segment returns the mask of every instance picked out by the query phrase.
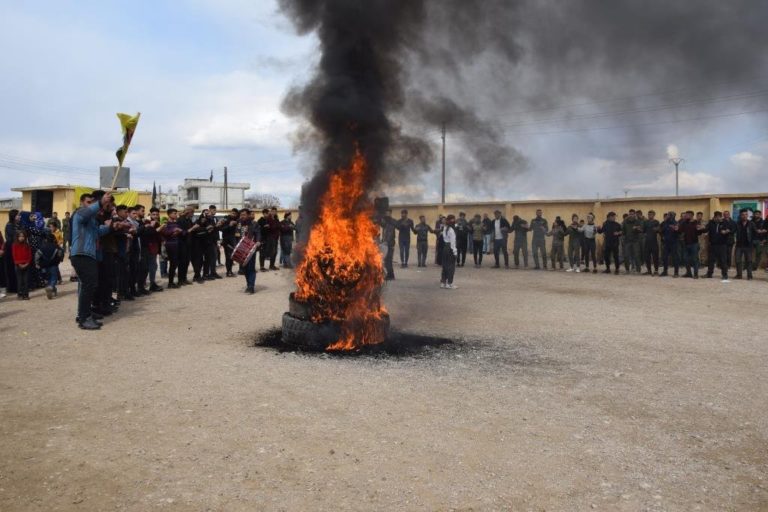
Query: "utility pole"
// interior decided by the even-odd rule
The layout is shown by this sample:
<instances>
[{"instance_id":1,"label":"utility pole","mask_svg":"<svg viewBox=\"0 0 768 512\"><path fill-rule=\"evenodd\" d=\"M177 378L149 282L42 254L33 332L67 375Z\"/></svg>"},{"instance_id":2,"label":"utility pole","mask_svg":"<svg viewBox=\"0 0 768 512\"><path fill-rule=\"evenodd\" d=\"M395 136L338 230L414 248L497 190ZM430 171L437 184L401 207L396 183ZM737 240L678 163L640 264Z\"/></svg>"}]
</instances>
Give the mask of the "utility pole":
<instances>
[{"instance_id":1,"label":"utility pole","mask_svg":"<svg viewBox=\"0 0 768 512\"><path fill-rule=\"evenodd\" d=\"M676 158L668 159L670 163L674 164L675 168L675 196L679 196L679 166L685 159L677 157Z\"/></svg>"},{"instance_id":2,"label":"utility pole","mask_svg":"<svg viewBox=\"0 0 768 512\"><path fill-rule=\"evenodd\" d=\"M445 161L446 139L446 125L444 121L442 124L442 161L442 185L441 189L442 193L441 198L441 204L445 205L446 191L446 174Z\"/></svg>"},{"instance_id":3,"label":"utility pole","mask_svg":"<svg viewBox=\"0 0 768 512\"><path fill-rule=\"evenodd\" d=\"M227 166L225 166L224 169L224 209L228 211L228 177Z\"/></svg>"}]
</instances>

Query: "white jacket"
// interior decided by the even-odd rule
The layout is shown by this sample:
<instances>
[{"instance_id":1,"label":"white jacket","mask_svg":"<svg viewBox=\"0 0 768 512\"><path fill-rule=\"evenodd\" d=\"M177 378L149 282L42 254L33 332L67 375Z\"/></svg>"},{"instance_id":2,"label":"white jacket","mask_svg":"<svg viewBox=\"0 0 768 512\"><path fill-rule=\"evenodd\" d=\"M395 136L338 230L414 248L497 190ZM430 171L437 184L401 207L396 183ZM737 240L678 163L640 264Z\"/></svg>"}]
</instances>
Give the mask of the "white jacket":
<instances>
[{"instance_id":1,"label":"white jacket","mask_svg":"<svg viewBox=\"0 0 768 512\"><path fill-rule=\"evenodd\" d=\"M443 229L443 239L445 244L449 245L454 255L457 255L456 234L454 228L446 225Z\"/></svg>"}]
</instances>

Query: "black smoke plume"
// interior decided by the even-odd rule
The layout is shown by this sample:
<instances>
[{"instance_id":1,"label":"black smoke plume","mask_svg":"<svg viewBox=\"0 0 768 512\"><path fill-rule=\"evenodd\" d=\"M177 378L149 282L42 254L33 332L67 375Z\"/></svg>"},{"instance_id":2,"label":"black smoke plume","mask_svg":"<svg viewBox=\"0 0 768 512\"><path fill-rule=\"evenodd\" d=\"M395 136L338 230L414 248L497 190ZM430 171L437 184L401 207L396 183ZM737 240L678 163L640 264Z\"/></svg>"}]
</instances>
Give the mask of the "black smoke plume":
<instances>
[{"instance_id":1,"label":"black smoke plume","mask_svg":"<svg viewBox=\"0 0 768 512\"><path fill-rule=\"evenodd\" d=\"M313 78L305 86L289 91L283 110L308 122L297 135L297 145L318 150L317 171L302 193L305 219L314 221L318 201L333 170L348 164L357 142L372 168L370 188L413 182L419 171L436 170L440 125L445 122L451 142L459 147L458 161L449 166L455 179L462 179L485 190L497 190L531 167L524 150L515 148L515 132L530 130L525 124L550 107L624 97L598 109L640 111L617 118L619 123L672 118L688 112L723 108L722 104L702 102L681 109L641 111L655 100L661 105L735 91L768 75L768 2L757 0L610 1L574 0L279 0L279 6L301 33L317 32L321 55ZM580 126L585 109L558 109L558 127ZM766 95L747 98L742 104L751 108L768 107ZM655 127L627 129L635 143ZM642 94L657 91L678 91L649 99Z\"/></svg>"}]
</instances>

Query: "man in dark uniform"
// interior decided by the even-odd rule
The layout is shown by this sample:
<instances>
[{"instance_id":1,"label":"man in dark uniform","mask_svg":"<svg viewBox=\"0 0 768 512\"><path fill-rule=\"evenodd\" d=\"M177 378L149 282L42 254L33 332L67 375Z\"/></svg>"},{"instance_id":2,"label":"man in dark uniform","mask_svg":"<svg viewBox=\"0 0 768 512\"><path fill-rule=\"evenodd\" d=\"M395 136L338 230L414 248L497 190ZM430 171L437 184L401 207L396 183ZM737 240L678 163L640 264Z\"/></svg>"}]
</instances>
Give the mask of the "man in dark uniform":
<instances>
[{"instance_id":1,"label":"man in dark uniform","mask_svg":"<svg viewBox=\"0 0 768 512\"><path fill-rule=\"evenodd\" d=\"M763 256L767 253L768 245L766 245L768 237L766 235L766 227L768 227L768 220L762 219L762 213L758 210L753 213L752 221L755 227L756 233L756 237L753 243L754 247L753 264L753 271L758 271Z\"/></svg>"},{"instance_id":2,"label":"man in dark uniform","mask_svg":"<svg viewBox=\"0 0 768 512\"><path fill-rule=\"evenodd\" d=\"M546 235L549 231L548 221L542 217L542 210L537 208L535 218L530 221L528 230L532 232L532 248L534 264L534 268L537 270L541 269L539 257L541 255L541 263L544 269L547 270Z\"/></svg>"},{"instance_id":3,"label":"man in dark uniform","mask_svg":"<svg viewBox=\"0 0 768 512\"><path fill-rule=\"evenodd\" d=\"M519 269L520 263L520 254L521 252L525 269L528 267L528 245L527 234L529 230L527 221L516 215L514 215L512 224L510 229L514 232L513 249L513 255L515 267Z\"/></svg>"},{"instance_id":4,"label":"man in dark uniform","mask_svg":"<svg viewBox=\"0 0 768 512\"><path fill-rule=\"evenodd\" d=\"M465 264L468 245L468 237L470 230L468 221L467 221L465 212L459 212L459 219L456 219L454 228L456 237L457 253L457 257L456 266L463 267Z\"/></svg>"},{"instance_id":5,"label":"man in dark uniform","mask_svg":"<svg viewBox=\"0 0 768 512\"><path fill-rule=\"evenodd\" d=\"M192 284L187 278L191 259L191 253L192 235L188 232L193 228L194 223L192 218L194 214L194 208L190 206L186 206L179 217L177 223L182 232L179 236L178 241L178 283L180 286Z\"/></svg>"},{"instance_id":6,"label":"man in dark uniform","mask_svg":"<svg viewBox=\"0 0 768 512\"><path fill-rule=\"evenodd\" d=\"M700 234L706 230L706 227L700 228L698 223L694 217L694 213L690 211L685 212L683 220L678 224L678 230L681 234L683 238L685 259L686 273L683 277L699 279L699 255L700 251L699 238Z\"/></svg>"},{"instance_id":7,"label":"man in dark uniform","mask_svg":"<svg viewBox=\"0 0 768 512\"><path fill-rule=\"evenodd\" d=\"M742 279L742 271L745 267L747 271L747 279L751 281L753 272L752 257L754 246L754 241L757 237L757 233L753 223L749 218L749 210L742 209L737 223L735 240L735 249L736 271L737 269L736 279Z\"/></svg>"},{"instance_id":8,"label":"man in dark uniform","mask_svg":"<svg viewBox=\"0 0 768 512\"><path fill-rule=\"evenodd\" d=\"M401 217L396 223L395 227L397 231L401 268L407 268L408 264L410 249L410 238L411 232L414 228L414 224L412 220L408 218L408 211L404 208L401 212Z\"/></svg>"},{"instance_id":9,"label":"man in dark uniform","mask_svg":"<svg viewBox=\"0 0 768 512\"><path fill-rule=\"evenodd\" d=\"M393 258L395 242L396 221L391 217L392 211L387 209L386 215L382 217L381 224L381 234L382 242L386 244L387 250L384 260L385 271L386 273L385 280L394 280L395 276L393 266Z\"/></svg>"},{"instance_id":10,"label":"man in dark uniform","mask_svg":"<svg viewBox=\"0 0 768 512\"><path fill-rule=\"evenodd\" d=\"M726 210L723 213L723 221L729 231L726 243L726 262L729 269L732 267L735 241L735 235L737 226L736 223L732 217L730 211Z\"/></svg>"},{"instance_id":11,"label":"man in dark uniform","mask_svg":"<svg viewBox=\"0 0 768 512\"><path fill-rule=\"evenodd\" d=\"M655 211L649 210L647 219L643 221L642 227L644 240L643 247L643 259L645 262L647 270L644 275L658 275L659 267L659 246L658 237L660 229L660 223L655 217Z\"/></svg>"},{"instance_id":12,"label":"man in dark uniform","mask_svg":"<svg viewBox=\"0 0 768 512\"><path fill-rule=\"evenodd\" d=\"M426 223L425 216L422 215L418 217L420 222L413 227L413 233L416 234L417 256L417 267L426 267L426 263L428 251L428 234L434 230Z\"/></svg>"},{"instance_id":13,"label":"man in dark uniform","mask_svg":"<svg viewBox=\"0 0 768 512\"><path fill-rule=\"evenodd\" d=\"M606 269L603 273L611 274L610 266L612 257L615 265L615 273L617 276L620 272L619 265L619 254L620 238L622 234L622 225L616 222L616 212L609 212L606 220L598 230L598 232L603 234L604 238L604 261Z\"/></svg>"},{"instance_id":14,"label":"man in dark uniform","mask_svg":"<svg viewBox=\"0 0 768 512\"><path fill-rule=\"evenodd\" d=\"M726 258L726 248L728 236L731 234L727 224L723 220L722 213L716 210L713 217L706 226L709 242L707 278L712 278L714 269L716 263L721 269L722 282L728 282L728 268Z\"/></svg>"},{"instance_id":15,"label":"man in dark uniform","mask_svg":"<svg viewBox=\"0 0 768 512\"><path fill-rule=\"evenodd\" d=\"M227 277L235 277L233 271L233 265L232 254L238 242L237 235L239 231L238 227L240 214L238 208L233 208L227 216L216 224L221 234L222 244L224 249L226 274Z\"/></svg>"},{"instance_id":16,"label":"man in dark uniform","mask_svg":"<svg viewBox=\"0 0 768 512\"><path fill-rule=\"evenodd\" d=\"M679 267L680 261L678 255L679 240L676 213L671 211L667 215L666 219L661 223L660 230L663 241L663 253L662 257L663 271L660 275L662 277L668 276L669 258L672 257L674 269L674 277L679 277Z\"/></svg>"}]
</instances>

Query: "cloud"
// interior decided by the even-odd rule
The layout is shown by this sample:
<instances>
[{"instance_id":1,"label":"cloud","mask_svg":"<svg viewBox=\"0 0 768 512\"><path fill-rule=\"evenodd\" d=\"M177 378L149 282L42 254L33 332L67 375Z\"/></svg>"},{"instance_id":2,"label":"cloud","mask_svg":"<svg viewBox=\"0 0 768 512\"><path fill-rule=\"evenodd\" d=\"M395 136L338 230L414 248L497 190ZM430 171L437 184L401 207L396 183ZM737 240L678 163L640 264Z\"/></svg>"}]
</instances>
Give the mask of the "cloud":
<instances>
[{"instance_id":1,"label":"cloud","mask_svg":"<svg viewBox=\"0 0 768 512\"><path fill-rule=\"evenodd\" d=\"M739 153L735 154L730 157L730 162L741 170L745 170L751 173L753 173L764 168L765 162L765 157L746 151L744 151Z\"/></svg>"},{"instance_id":2,"label":"cloud","mask_svg":"<svg viewBox=\"0 0 768 512\"><path fill-rule=\"evenodd\" d=\"M721 177L702 172L694 172L680 171L679 176L679 186L681 194L697 194L718 193L723 191L725 187L725 182ZM630 193L638 191L645 191L663 195L673 195L675 188L675 174L671 172L657 177L649 182L633 183L626 186Z\"/></svg>"}]
</instances>

